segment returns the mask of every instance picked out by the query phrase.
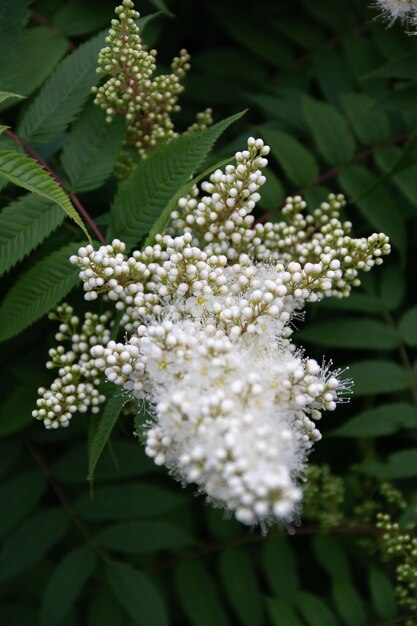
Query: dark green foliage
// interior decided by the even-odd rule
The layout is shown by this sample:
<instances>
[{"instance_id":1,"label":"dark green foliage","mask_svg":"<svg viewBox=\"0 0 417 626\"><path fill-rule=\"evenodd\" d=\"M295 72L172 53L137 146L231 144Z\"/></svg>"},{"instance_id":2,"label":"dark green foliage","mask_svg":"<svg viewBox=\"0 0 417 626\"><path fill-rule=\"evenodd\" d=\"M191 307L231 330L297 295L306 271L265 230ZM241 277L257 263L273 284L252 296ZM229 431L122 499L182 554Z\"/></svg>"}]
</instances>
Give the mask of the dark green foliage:
<instances>
[{"instance_id":1,"label":"dark green foliage","mask_svg":"<svg viewBox=\"0 0 417 626\"><path fill-rule=\"evenodd\" d=\"M312 0L248 2L145 0L136 3L146 43L157 48L163 73L173 55L185 45L193 55L180 113L172 117L180 133L192 122L196 111L212 105L217 125L201 133L178 138L138 165L128 180L121 182L113 173L124 136L123 119L109 125L89 94L98 81L97 59L116 4L110 0L0 0L0 240L2 373L0 389L0 623L9 626L364 626L405 622L406 612L399 607L395 593L395 567L379 560L372 511L394 507L381 499L381 481L392 481L404 494L408 504L400 523L415 524L417 460L417 302L415 284L417 245L417 78L415 42L399 26L386 30L366 0ZM126 398L106 386L107 403L94 421L89 413L75 417L68 429L49 432L31 418L39 386L47 386L54 375L43 368L54 331L44 317L67 295L78 311L85 311L76 268L67 262L86 237L67 216L81 220L67 193L73 192L101 229L133 246L150 241L165 225L178 197L186 193L202 173L227 162L249 135L260 136L271 146L270 168L259 206L275 222L287 194L304 194L312 210L330 192L346 194L345 220L353 221L355 236L383 230L390 236L394 253L346 300L330 299L308 308L304 324L296 320L294 338L319 360L324 353L354 381L351 399L319 423L323 438L311 460L319 467L330 467L346 496L342 505L334 503L340 524L323 532L319 516L303 517L291 527L275 527L264 537L258 528L251 532L174 481L151 461L132 433L134 419L126 413ZM63 188L6 133L8 127L25 141L62 181ZM139 436L143 413L135 421ZM92 311L101 312L101 304L92 303ZM246 116L232 115L248 106Z\"/></svg>"}]
</instances>

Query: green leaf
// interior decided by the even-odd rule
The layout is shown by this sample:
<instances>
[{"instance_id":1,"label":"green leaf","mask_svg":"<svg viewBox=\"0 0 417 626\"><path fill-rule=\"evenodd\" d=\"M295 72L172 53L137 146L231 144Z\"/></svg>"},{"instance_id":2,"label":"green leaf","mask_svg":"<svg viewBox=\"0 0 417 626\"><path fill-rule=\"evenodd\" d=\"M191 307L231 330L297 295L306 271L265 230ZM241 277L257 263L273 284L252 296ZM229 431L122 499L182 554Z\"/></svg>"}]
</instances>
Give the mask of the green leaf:
<instances>
[{"instance_id":1,"label":"green leaf","mask_svg":"<svg viewBox=\"0 0 417 626\"><path fill-rule=\"evenodd\" d=\"M90 237L81 218L71 203L65 192L55 179L35 160L19 153L11 151L0 151L0 176L18 186L59 205L64 211L84 232L90 241Z\"/></svg>"},{"instance_id":2,"label":"green leaf","mask_svg":"<svg viewBox=\"0 0 417 626\"><path fill-rule=\"evenodd\" d=\"M5 273L34 249L51 233L61 224L65 216L60 208L54 203L33 194L29 194L21 197L17 200L11 203L0 212L0 274Z\"/></svg>"},{"instance_id":3,"label":"green leaf","mask_svg":"<svg viewBox=\"0 0 417 626\"><path fill-rule=\"evenodd\" d=\"M417 58L417 54L414 50L414 52L402 54L399 56L380 66L376 69L368 73L363 77L364 79L377 78L399 78L410 79L414 81L417 79L417 71L416 66Z\"/></svg>"},{"instance_id":4,"label":"green leaf","mask_svg":"<svg viewBox=\"0 0 417 626\"><path fill-rule=\"evenodd\" d=\"M321 308L326 308L338 310L345 310L364 313L381 313L383 307L379 299L371 294L353 292L346 298L325 298L320 304Z\"/></svg>"},{"instance_id":5,"label":"green leaf","mask_svg":"<svg viewBox=\"0 0 417 626\"><path fill-rule=\"evenodd\" d=\"M389 403L363 412L350 419L340 427L330 433L331 437L378 437L393 434L404 428L417 428L417 409L411 405L404 403Z\"/></svg>"},{"instance_id":6,"label":"green leaf","mask_svg":"<svg viewBox=\"0 0 417 626\"><path fill-rule=\"evenodd\" d=\"M71 243L43 258L20 277L7 294L0 307L0 342L13 337L45 315L63 299L77 283L79 270L69 263L69 256L74 250L74 243Z\"/></svg>"},{"instance_id":7,"label":"green leaf","mask_svg":"<svg viewBox=\"0 0 417 626\"><path fill-rule=\"evenodd\" d=\"M8 99L22 99L25 97L24 96L14 93L2 91L0 91L0 104Z\"/></svg>"},{"instance_id":8,"label":"green leaf","mask_svg":"<svg viewBox=\"0 0 417 626\"><path fill-rule=\"evenodd\" d=\"M99 81L99 75L96 71L98 53L104 44L105 33L101 33L95 37L81 45L61 62L22 116L18 134L23 137L26 141L39 144L48 142L63 133L78 113L90 93L92 87Z\"/></svg>"},{"instance_id":9,"label":"green leaf","mask_svg":"<svg viewBox=\"0 0 417 626\"><path fill-rule=\"evenodd\" d=\"M396 203L382 183L374 174L365 168L359 165L351 165L338 174L339 183L347 195L350 196L350 201L357 206L373 227L387 234L398 248L403 252L406 248L406 240L404 219L400 211L397 210Z\"/></svg>"},{"instance_id":10,"label":"green leaf","mask_svg":"<svg viewBox=\"0 0 417 626\"><path fill-rule=\"evenodd\" d=\"M102 585L99 591L94 594L91 599L88 608L87 626L127 626L127 617L124 611L106 586Z\"/></svg>"},{"instance_id":11,"label":"green leaf","mask_svg":"<svg viewBox=\"0 0 417 626\"><path fill-rule=\"evenodd\" d=\"M182 506L188 501L183 493L153 485L142 483L126 483L121 490L119 486L112 486L96 487L92 497L87 493L74 502L74 508L80 517L89 521L117 521L134 520L157 516L162 516L167 512ZM141 451L137 447L136 454Z\"/></svg>"},{"instance_id":12,"label":"green leaf","mask_svg":"<svg viewBox=\"0 0 417 626\"><path fill-rule=\"evenodd\" d=\"M228 126L241 117L244 113L239 113L224 120L202 131L183 135L160 147L148 159L141 161L128 180L121 183L112 206L112 233L131 247L137 244L142 238L146 236L171 199L189 179L202 163L218 138Z\"/></svg>"},{"instance_id":13,"label":"green leaf","mask_svg":"<svg viewBox=\"0 0 417 626\"><path fill-rule=\"evenodd\" d=\"M414 306L405 313L402 317L399 323L399 329L404 339L406 344L413 347L417 347L417 306Z\"/></svg>"},{"instance_id":14,"label":"green leaf","mask_svg":"<svg viewBox=\"0 0 417 626\"><path fill-rule=\"evenodd\" d=\"M91 547L86 545L67 554L60 562L49 579L43 596L40 614L40 624L43 626L54 626L60 623L74 605L85 584L93 572L95 561Z\"/></svg>"},{"instance_id":15,"label":"green leaf","mask_svg":"<svg viewBox=\"0 0 417 626\"><path fill-rule=\"evenodd\" d=\"M380 282L380 300L389 311L394 311L399 308L404 298L406 291L406 283L403 270L399 266L394 263L389 263L383 270Z\"/></svg>"},{"instance_id":16,"label":"green leaf","mask_svg":"<svg viewBox=\"0 0 417 626\"><path fill-rule=\"evenodd\" d=\"M162 550L177 550L189 546L195 545L194 539L184 532L172 525L157 521L139 522L134 521L117 524L108 527L99 532L95 537L97 544L107 549L129 554L149 554L158 552Z\"/></svg>"},{"instance_id":17,"label":"green leaf","mask_svg":"<svg viewBox=\"0 0 417 626\"><path fill-rule=\"evenodd\" d=\"M369 584L371 595L373 605L379 617L383 619L393 619L397 614L397 607L395 591L388 578L378 569L372 567L369 574Z\"/></svg>"},{"instance_id":18,"label":"green leaf","mask_svg":"<svg viewBox=\"0 0 417 626\"><path fill-rule=\"evenodd\" d=\"M351 579L351 569L345 548L339 537L326 534L322 534L313 536L312 544L315 556L318 562L321 566L332 579L350 581Z\"/></svg>"},{"instance_id":19,"label":"green leaf","mask_svg":"<svg viewBox=\"0 0 417 626\"><path fill-rule=\"evenodd\" d=\"M39 471L26 472L2 485L0 489L0 508L2 513L0 519L0 536L4 536L7 532L18 525L36 505L39 501L43 494L46 486L45 481Z\"/></svg>"},{"instance_id":20,"label":"green leaf","mask_svg":"<svg viewBox=\"0 0 417 626\"><path fill-rule=\"evenodd\" d=\"M112 172L121 147L125 132L123 119L119 118L110 124L106 121L105 113L91 102L84 110L75 124L64 147L62 155L62 165L69 179L69 188L74 192L79 193L93 190L103 185Z\"/></svg>"},{"instance_id":21,"label":"green leaf","mask_svg":"<svg viewBox=\"0 0 417 626\"><path fill-rule=\"evenodd\" d=\"M261 564L270 590L276 597L290 603L294 600L296 594L299 588L299 583L296 558L294 554L293 549L287 538L281 537L276 537L264 542L261 549Z\"/></svg>"},{"instance_id":22,"label":"green leaf","mask_svg":"<svg viewBox=\"0 0 417 626\"><path fill-rule=\"evenodd\" d=\"M262 135L267 143L271 148L271 154L279 163L289 180L295 185L302 186L311 182L317 178L319 174L319 167L314 156L296 139L287 133L267 127L261 127Z\"/></svg>"},{"instance_id":23,"label":"green leaf","mask_svg":"<svg viewBox=\"0 0 417 626\"><path fill-rule=\"evenodd\" d=\"M4 581L14 577L30 567L40 559L62 538L68 527L69 523L68 518L63 511L50 509L42 512L28 520L4 541L0 554L0 581Z\"/></svg>"},{"instance_id":24,"label":"green leaf","mask_svg":"<svg viewBox=\"0 0 417 626\"><path fill-rule=\"evenodd\" d=\"M107 576L112 590L120 604L123 606L135 623L141 626L168 626L169 622L163 598L157 589L145 574L136 570L128 564L111 562L107 564Z\"/></svg>"},{"instance_id":25,"label":"green leaf","mask_svg":"<svg viewBox=\"0 0 417 626\"><path fill-rule=\"evenodd\" d=\"M382 393L389 393L398 391L402 391L409 388L409 382L407 374L403 368L396 363L382 360L367 360L352 364L349 368L348 376L352 378L354 383L354 395L359 396L370 395Z\"/></svg>"},{"instance_id":26,"label":"green leaf","mask_svg":"<svg viewBox=\"0 0 417 626\"><path fill-rule=\"evenodd\" d=\"M370 318L364 318L338 317L337 319L314 323L297 333L298 339L315 345L354 349L375 349L386 350L393 349L399 346L401 338L397 330L386 324Z\"/></svg>"},{"instance_id":27,"label":"green leaf","mask_svg":"<svg viewBox=\"0 0 417 626\"><path fill-rule=\"evenodd\" d=\"M384 112L376 110L370 110L373 106L374 100L366 94L353 92L355 93L345 93L340 95L340 100L343 111L351 123L358 138L364 143L371 146L377 144L382 143L390 138L391 132L388 116Z\"/></svg>"},{"instance_id":28,"label":"green leaf","mask_svg":"<svg viewBox=\"0 0 417 626\"><path fill-rule=\"evenodd\" d=\"M93 480L95 468L119 416L124 406L129 400L128 396L118 390L114 394L107 402L104 409L103 414L98 424L97 430L93 436L88 451L88 474L87 478L89 481Z\"/></svg>"},{"instance_id":29,"label":"green leaf","mask_svg":"<svg viewBox=\"0 0 417 626\"><path fill-rule=\"evenodd\" d=\"M58 7L52 19L54 26L61 30L69 36L77 36L89 34L107 26L110 22L114 13L114 3L110 0L102 0L98 3L90 3L83 0L68 0Z\"/></svg>"},{"instance_id":30,"label":"green leaf","mask_svg":"<svg viewBox=\"0 0 417 626\"><path fill-rule=\"evenodd\" d=\"M266 598L267 607L272 626L303 626L301 622L294 612L292 608L286 604L283 600L275 598Z\"/></svg>"},{"instance_id":31,"label":"green leaf","mask_svg":"<svg viewBox=\"0 0 417 626\"><path fill-rule=\"evenodd\" d=\"M389 456L386 463L364 463L357 469L362 473L382 479L392 480L397 479L405 479L417 476L417 449L410 449L395 453Z\"/></svg>"},{"instance_id":32,"label":"green leaf","mask_svg":"<svg viewBox=\"0 0 417 626\"><path fill-rule=\"evenodd\" d=\"M17 67L17 61L15 53L16 49L19 44L28 15L28 6L29 2L26 0L2 0L0 7L0 85L8 85L11 77L12 77Z\"/></svg>"},{"instance_id":33,"label":"green leaf","mask_svg":"<svg viewBox=\"0 0 417 626\"><path fill-rule=\"evenodd\" d=\"M193 560L183 562L174 570L174 587L179 601L189 622L193 626L229 626L231 625L217 587L204 566L199 561Z\"/></svg>"},{"instance_id":34,"label":"green leaf","mask_svg":"<svg viewBox=\"0 0 417 626\"><path fill-rule=\"evenodd\" d=\"M245 550L241 547L228 547L221 553L219 566L223 589L240 623L244 626L260 626L264 623L263 618L263 607L261 601L260 587L251 561Z\"/></svg>"},{"instance_id":35,"label":"green leaf","mask_svg":"<svg viewBox=\"0 0 417 626\"><path fill-rule=\"evenodd\" d=\"M261 193L261 198L258 203L259 208L266 210L276 210L285 198L285 193L283 185L272 169L269 169L267 173L266 180L260 191Z\"/></svg>"},{"instance_id":36,"label":"green leaf","mask_svg":"<svg viewBox=\"0 0 417 626\"><path fill-rule=\"evenodd\" d=\"M348 626L365 626L369 623L367 619L367 615L362 601L354 586L344 581L340 581L336 579L333 583L332 594L334 603L343 622Z\"/></svg>"},{"instance_id":37,"label":"green leaf","mask_svg":"<svg viewBox=\"0 0 417 626\"><path fill-rule=\"evenodd\" d=\"M333 614L322 600L310 593L302 592L298 592L296 601L298 609L301 614L309 626L338 626L338 622Z\"/></svg>"},{"instance_id":38,"label":"green leaf","mask_svg":"<svg viewBox=\"0 0 417 626\"><path fill-rule=\"evenodd\" d=\"M325 160L332 166L349 161L353 157L355 149L355 143L344 118L335 107L328 103L304 97L302 101L303 111L305 120L313 137L319 151Z\"/></svg>"}]
</instances>

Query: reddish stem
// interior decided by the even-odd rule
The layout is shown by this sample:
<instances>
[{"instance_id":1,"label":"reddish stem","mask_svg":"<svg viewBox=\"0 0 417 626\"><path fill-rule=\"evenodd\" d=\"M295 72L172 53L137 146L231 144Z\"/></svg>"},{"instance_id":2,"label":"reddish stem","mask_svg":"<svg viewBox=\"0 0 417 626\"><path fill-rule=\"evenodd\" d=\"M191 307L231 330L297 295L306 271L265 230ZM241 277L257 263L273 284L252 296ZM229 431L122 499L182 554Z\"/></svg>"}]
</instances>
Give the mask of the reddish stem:
<instances>
[{"instance_id":1,"label":"reddish stem","mask_svg":"<svg viewBox=\"0 0 417 626\"><path fill-rule=\"evenodd\" d=\"M25 151L28 154L32 157L52 176L65 191L64 184L62 180L56 173L32 147L7 128L4 132L7 136L22 147ZM104 245L106 242L105 238L93 219L74 193L70 192L67 192L71 201L81 215L94 233L99 241Z\"/></svg>"},{"instance_id":2,"label":"reddish stem","mask_svg":"<svg viewBox=\"0 0 417 626\"><path fill-rule=\"evenodd\" d=\"M31 17L33 21L43 26L48 29L60 34L64 36L67 40L70 51L73 52L77 47L72 41L68 39L63 31L56 27L53 23L43 16L35 11L31 11Z\"/></svg>"}]
</instances>

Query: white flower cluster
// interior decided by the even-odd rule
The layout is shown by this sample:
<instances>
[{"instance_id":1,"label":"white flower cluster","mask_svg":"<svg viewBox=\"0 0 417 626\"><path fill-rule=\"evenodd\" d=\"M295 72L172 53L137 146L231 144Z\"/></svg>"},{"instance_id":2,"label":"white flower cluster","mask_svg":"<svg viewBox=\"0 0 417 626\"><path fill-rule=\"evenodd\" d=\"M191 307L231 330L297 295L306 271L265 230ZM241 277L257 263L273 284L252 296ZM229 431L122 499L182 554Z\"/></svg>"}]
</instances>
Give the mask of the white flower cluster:
<instances>
[{"instance_id":1,"label":"white flower cluster","mask_svg":"<svg viewBox=\"0 0 417 626\"><path fill-rule=\"evenodd\" d=\"M390 27L397 20L406 25L415 27L417 24L417 0L375 0L374 4L381 12L382 17L387 21Z\"/></svg>"},{"instance_id":2,"label":"white flower cluster","mask_svg":"<svg viewBox=\"0 0 417 626\"><path fill-rule=\"evenodd\" d=\"M91 348L97 344L107 343L110 339L110 334L106 326L109 319L108 315L100 316L87 312L84 322L79 330L80 321L69 305L63 304L53 313L49 317L60 321L59 331L55 337L58 342L70 342L70 349L65 349L62 345L49 350L50 361L45 365L49 369L58 368L58 376L53 382L49 389L43 388L38 388L39 398L37 402L37 409L32 412L33 417L42 421L47 429L55 429L61 426L67 427L73 414L77 412L85 413L89 411L93 413L98 413L101 405L107 398L97 390L101 381L99 370L95 367L94 359L90 353Z\"/></svg>"},{"instance_id":3,"label":"white flower cluster","mask_svg":"<svg viewBox=\"0 0 417 626\"><path fill-rule=\"evenodd\" d=\"M246 151L236 153L236 164L217 171L200 187L207 194L200 199L198 188L180 201L168 233L156 236L156 243L127 257L124 244L117 240L96 250L91 246L84 247L69 260L79 266L87 301L104 292L123 313L121 324L130 337L125 342L99 341L90 349L96 371L104 371L108 380L125 388L138 402L147 401L151 414L144 428L147 454L185 483L193 482L213 501L234 512L237 519L246 524L267 524L276 518L289 520L293 517L301 497L300 485L311 445L321 437L316 424L323 410L334 410L347 385L325 367L304 356L291 341L291 321L306 304L331 295L345 296L358 283L358 269L368 270L390 251L388 239L383 233L357 239L350 238L351 223L340 220L343 196L333 196L311 215L304 213L305 205L301 198L288 199L284 212L285 223L255 225L252 213L260 197L258 190L266 180L262 173L269 149L261 140L249 139Z\"/></svg>"}]
</instances>

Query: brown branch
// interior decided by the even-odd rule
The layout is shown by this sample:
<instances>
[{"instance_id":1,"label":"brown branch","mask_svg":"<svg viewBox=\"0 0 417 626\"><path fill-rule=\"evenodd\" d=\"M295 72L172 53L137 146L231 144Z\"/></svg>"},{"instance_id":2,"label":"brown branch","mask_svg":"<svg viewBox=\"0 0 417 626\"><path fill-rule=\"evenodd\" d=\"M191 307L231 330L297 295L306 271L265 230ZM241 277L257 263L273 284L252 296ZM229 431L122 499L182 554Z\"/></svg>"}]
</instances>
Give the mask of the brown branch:
<instances>
[{"instance_id":1,"label":"brown branch","mask_svg":"<svg viewBox=\"0 0 417 626\"><path fill-rule=\"evenodd\" d=\"M184 555L179 558L165 560L145 568L149 572L157 572L169 568L174 567L180 563L191 560L204 557L217 552L227 547L254 543L267 540L274 537L292 537L322 534L324 532L320 527L306 526L296 529L291 529L291 531L279 530L271 530L265 534L257 533L241 535L225 542L217 541ZM381 531L377 528L369 524L364 524L352 525L344 524L331 529L327 534L367 534L378 535Z\"/></svg>"},{"instance_id":2,"label":"brown branch","mask_svg":"<svg viewBox=\"0 0 417 626\"><path fill-rule=\"evenodd\" d=\"M294 191L291 195L294 196L303 194L310 189L323 183L337 175L341 170L350 165L363 160L372 155L377 150L384 147L405 142L411 136L408 134L401 134L401 135L394 137L379 144L370 147L356 154L349 160L341 164L334 166L307 185ZM277 211L285 206L285 201L278 206L276 210L267 212L261 215L256 221L256 223L263 223L275 215Z\"/></svg>"},{"instance_id":3,"label":"brown branch","mask_svg":"<svg viewBox=\"0 0 417 626\"><path fill-rule=\"evenodd\" d=\"M417 613L413 613L413 614L406 615L401 617L384 621L373 625L374 626L388 626L401 623L407 620L413 619L417 619Z\"/></svg>"},{"instance_id":4,"label":"brown branch","mask_svg":"<svg viewBox=\"0 0 417 626\"><path fill-rule=\"evenodd\" d=\"M30 15L31 19L35 22L48 29L59 34L63 35L66 39L68 43L68 47L72 53L77 48L76 44L70 40L62 30L57 27L50 21L42 15L35 11L32 11Z\"/></svg>"},{"instance_id":5,"label":"brown branch","mask_svg":"<svg viewBox=\"0 0 417 626\"><path fill-rule=\"evenodd\" d=\"M47 171L58 183L65 191L64 183L58 175L31 146L13 132L7 129L4 132L9 138L19 145ZM67 192L69 197L73 204L102 244L106 243L105 238L93 219L74 193L70 192Z\"/></svg>"},{"instance_id":6,"label":"brown branch","mask_svg":"<svg viewBox=\"0 0 417 626\"><path fill-rule=\"evenodd\" d=\"M30 454L39 467L46 479L48 483L54 492L63 508L80 533L91 548L101 557L108 562L109 558L106 553L99 548L94 541L87 526L81 521L73 510L71 504L62 488L60 484L52 474L46 462L38 450L23 435L21 439Z\"/></svg>"}]
</instances>

